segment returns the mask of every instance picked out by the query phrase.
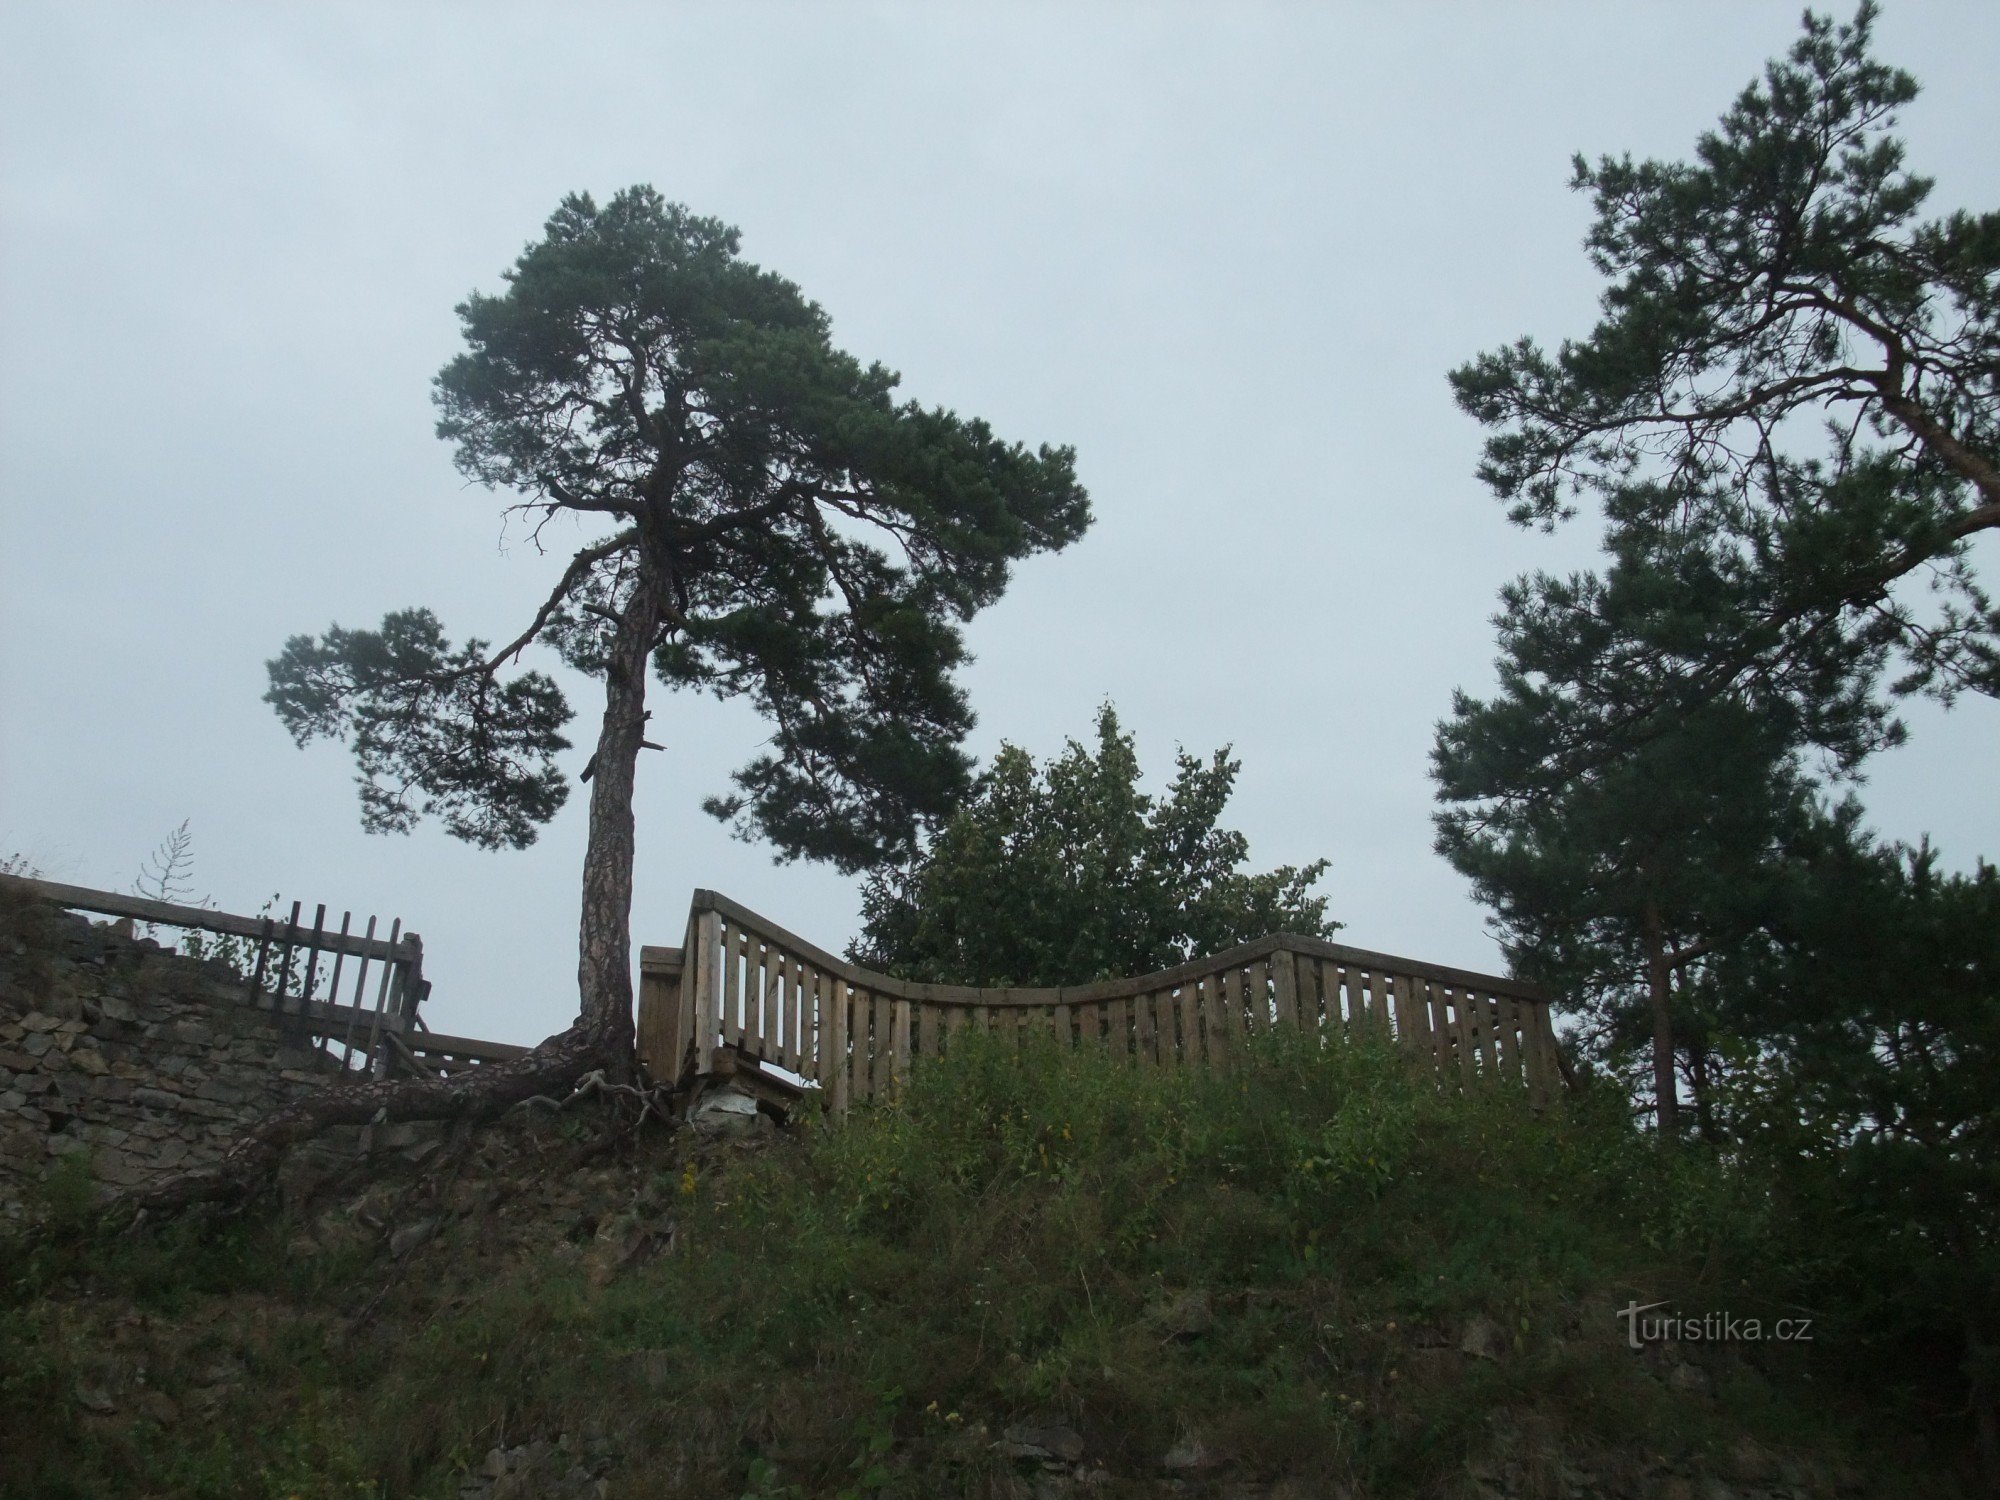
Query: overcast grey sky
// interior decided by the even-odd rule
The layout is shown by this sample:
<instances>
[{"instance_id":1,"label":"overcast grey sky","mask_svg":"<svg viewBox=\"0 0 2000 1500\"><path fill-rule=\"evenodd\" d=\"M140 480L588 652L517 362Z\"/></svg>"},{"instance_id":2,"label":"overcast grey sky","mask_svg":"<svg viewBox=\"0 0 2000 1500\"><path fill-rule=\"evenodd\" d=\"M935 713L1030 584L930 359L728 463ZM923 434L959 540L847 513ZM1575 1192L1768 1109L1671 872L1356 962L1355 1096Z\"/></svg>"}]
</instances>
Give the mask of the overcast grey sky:
<instances>
[{"instance_id":1,"label":"overcast grey sky","mask_svg":"<svg viewBox=\"0 0 2000 1500\"><path fill-rule=\"evenodd\" d=\"M425 934L438 1028L528 1042L572 1017L583 797L526 853L482 854L429 827L406 839L363 835L343 750L296 751L264 703L264 663L289 636L427 603L455 636L511 637L561 567L501 532L497 497L465 486L433 432L429 380L457 348L456 301L490 289L565 193L642 183L742 228L745 256L791 277L830 312L838 344L903 371L905 395L984 417L1009 439L1073 444L1099 520L1081 544L1031 562L971 632L978 753L1008 738L1046 756L1114 699L1151 770L1229 741L1244 764L1231 814L1260 866L1328 857L1331 906L1356 944L1487 969L1500 960L1463 883L1432 853L1427 748L1453 688L1490 685L1496 590L1519 571L1590 564L1595 536L1516 532L1472 475L1480 434L1451 404L1445 371L1503 340L1584 333L1600 289L1579 248L1588 206L1566 189L1572 151L1679 157L1798 26L1796 3L1312 5L99 5L12 0L0 17L0 855L20 850L55 878L123 888L165 832L191 818L200 890L241 911L273 892L401 917ZM660 694L641 781L635 941L678 943L690 888L711 885L830 947L852 935L858 886L825 867L777 866L697 810L764 737L747 709ZM1925 85L1903 128L1936 210L2000 207L2000 5L1890 0L1877 49ZM1881 832L1936 837L1954 867L2000 851L1992 768L2000 706L1912 710L1912 745L1875 763L1863 796ZM593 685L566 677L587 743L600 705Z\"/></svg>"}]
</instances>

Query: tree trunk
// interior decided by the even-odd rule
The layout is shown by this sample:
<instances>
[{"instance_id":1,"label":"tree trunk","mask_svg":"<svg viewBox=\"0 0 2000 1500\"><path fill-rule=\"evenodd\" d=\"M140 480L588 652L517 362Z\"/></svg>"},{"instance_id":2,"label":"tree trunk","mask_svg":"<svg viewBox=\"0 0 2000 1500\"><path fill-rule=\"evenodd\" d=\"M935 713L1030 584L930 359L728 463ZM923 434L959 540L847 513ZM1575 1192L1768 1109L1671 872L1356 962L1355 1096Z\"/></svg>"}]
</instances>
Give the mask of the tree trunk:
<instances>
[{"instance_id":1,"label":"tree trunk","mask_svg":"<svg viewBox=\"0 0 2000 1500\"><path fill-rule=\"evenodd\" d=\"M1704 1143L1715 1144L1717 1139L1714 1117L1708 1049L1700 1043L1690 1043L1690 1080L1693 1091L1698 1135Z\"/></svg>"},{"instance_id":2,"label":"tree trunk","mask_svg":"<svg viewBox=\"0 0 2000 1500\"><path fill-rule=\"evenodd\" d=\"M234 1143L219 1161L128 1190L106 1204L106 1216L140 1213L159 1217L201 1202L230 1203L249 1197L271 1181L286 1149L333 1127L381 1122L491 1119L531 1097L563 1093L591 1071L602 1069L610 1082L629 1082L635 1070L629 927L635 850L633 806L637 764L645 722L646 674L662 596L659 570L641 544L635 585L616 626L606 677L606 704L596 756L582 887L578 969L580 1009L575 1023L518 1060L470 1069L448 1079L422 1078L343 1083L279 1109Z\"/></svg>"},{"instance_id":3,"label":"tree trunk","mask_svg":"<svg viewBox=\"0 0 2000 1500\"><path fill-rule=\"evenodd\" d=\"M661 604L661 573L643 537L637 550L637 577L617 626L606 672L606 700L591 786L588 837L583 871L579 942L579 1026L601 1036L608 1051L616 1057L614 1081L626 1082L632 1070L634 1045L630 921L635 853L634 800L637 762L644 733L647 671Z\"/></svg>"},{"instance_id":4,"label":"tree trunk","mask_svg":"<svg viewBox=\"0 0 2000 1500\"><path fill-rule=\"evenodd\" d=\"M1653 1032L1653 1067L1656 1096L1656 1124L1662 1140L1672 1144L1678 1133L1678 1086L1675 1071L1675 1054L1671 1012L1671 988L1672 964L1657 906L1649 900L1644 910L1643 929Z\"/></svg>"}]
</instances>

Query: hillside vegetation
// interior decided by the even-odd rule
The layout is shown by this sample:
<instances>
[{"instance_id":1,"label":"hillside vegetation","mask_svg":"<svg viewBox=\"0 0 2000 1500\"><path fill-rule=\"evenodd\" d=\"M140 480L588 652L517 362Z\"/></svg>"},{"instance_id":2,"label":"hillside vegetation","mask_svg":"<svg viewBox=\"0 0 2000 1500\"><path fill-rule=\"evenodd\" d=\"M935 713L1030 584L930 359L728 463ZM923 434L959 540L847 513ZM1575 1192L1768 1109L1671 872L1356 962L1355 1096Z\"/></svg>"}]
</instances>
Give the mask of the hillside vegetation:
<instances>
[{"instance_id":1,"label":"hillside vegetation","mask_svg":"<svg viewBox=\"0 0 2000 1500\"><path fill-rule=\"evenodd\" d=\"M1608 1088L1537 1120L1515 1099L1439 1097L1390 1053L1272 1045L1228 1076L1141 1074L1096 1055L976 1049L916 1074L899 1103L728 1141L537 1108L464 1140L385 1135L366 1169L332 1149L292 1160L281 1197L240 1216L112 1236L77 1231L0 1257L0 1494L238 1496L1819 1495L1958 1494L1955 1454L1925 1442L1954 1387L1946 1370L1934 1394L1907 1330L1881 1341L1829 1304L1824 1258L1753 1163L1658 1151ZM1681 1315L1816 1316L1812 1342L1626 1345L1621 1306L1666 1300ZM58 1176L44 1208L81 1226L84 1184Z\"/></svg>"}]
</instances>

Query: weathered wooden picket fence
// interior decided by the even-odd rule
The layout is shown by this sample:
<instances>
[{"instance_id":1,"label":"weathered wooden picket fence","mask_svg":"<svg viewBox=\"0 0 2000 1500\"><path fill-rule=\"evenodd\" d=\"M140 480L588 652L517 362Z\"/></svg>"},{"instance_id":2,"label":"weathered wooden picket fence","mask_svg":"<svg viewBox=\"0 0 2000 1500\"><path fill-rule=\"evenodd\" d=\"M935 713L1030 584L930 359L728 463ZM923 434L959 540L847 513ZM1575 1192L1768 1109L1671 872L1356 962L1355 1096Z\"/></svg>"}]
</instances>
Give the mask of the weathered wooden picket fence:
<instances>
[{"instance_id":1,"label":"weathered wooden picket fence","mask_svg":"<svg viewBox=\"0 0 2000 1500\"><path fill-rule=\"evenodd\" d=\"M849 964L713 891L696 891L682 948L643 947L638 1022L639 1054L656 1080L670 1081L727 1070L742 1062L773 1066L821 1087L835 1112L896 1087L915 1062L949 1053L953 1038L972 1032L1051 1035L1066 1046L1100 1045L1144 1068L1225 1067L1250 1039L1276 1029L1298 1029L1334 1040L1379 1037L1428 1064L1446 1087L1515 1089L1539 1109L1564 1085L1565 1067L1550 1023L1549 993L1522 982L1348 947L1309 937L1281 933L1146 976L1050 989L988 989L906 982Z\"/></svg>"},{"instance_id":2,"label":"weathered wooden picket fence","mask_svg":"<svg viewBox=\"0 0 2000 1500\"><path fill-rule=\"evenodd\" d=\"M394 918L383 937L373 915L358 932L351 912L343 912L337 926L329 923L327 906L319 904L310 923L303 920L303 902L293 901L289 917L245 916L26 877L0 876L7 887L57 906L156 925L203 931L235 941L244 975L243 1001L288 1019L345 1070L374 1074L448 1075L466 1067L523 1055L527 1048L430 1032L418 1011L431 986L424 978L422 939Z\"/></svg>"}]
</instances>

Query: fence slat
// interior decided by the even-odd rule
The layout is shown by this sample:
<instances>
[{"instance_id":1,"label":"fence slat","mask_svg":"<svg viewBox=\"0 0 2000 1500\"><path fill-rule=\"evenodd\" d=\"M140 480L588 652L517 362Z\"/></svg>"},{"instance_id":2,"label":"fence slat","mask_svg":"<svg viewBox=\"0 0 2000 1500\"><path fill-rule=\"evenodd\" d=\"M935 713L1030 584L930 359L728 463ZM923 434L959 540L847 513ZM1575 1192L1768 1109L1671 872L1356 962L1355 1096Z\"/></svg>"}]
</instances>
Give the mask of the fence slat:
<instances>
[{"instance_id":1,"label":"fence slat","mask_svg":"<svg viewBox=\"0 0 2000 1500\"><path fill-rule=\"evenodd\" d=\"M871 992L869 999L870 1023L869 1095L874 1098L885 1094L890 1084L890 1062L891 1022L888 997L878 992Z\"/></svg>"},{"instance_id":2,"label":"fence slat","mask_svg":"<svg viewBox=\"0 0 2000 1500\"><path fill-rule=\"evenodd\" d=\"M1149 992L1134 997L1136 1061L1142 1069L1151 1071L1157 1064L1157 1022L1155 997Z\"/></svg>"},{"instance_id":3,"label":"fence slat","mask_svg":"<svg viewBox=\"0 0 2000 1500\"><path fill-rule=\"evenodd\" d=\"M1297 1030L1299 1022L1297 995L1298 980L1294 955L1285 949L1279 949L1269 957L1275 1010L1274 1022L1277 1027L1288 1030Z\"/></svg>"},{"instance_id":4,"label":"fence slat","mask_svg":"<svg viewBox=\"0 0 2000 1500\"><path fill-rule=\"evenodd\" d=\"M1197 1067L1201 1058L1199 981L1189 979L1181 983L1178 994L1178 1047L1175 1058L1177 1065L1184 1067Z\"/></svg>"},{"instance_id":5,"label":"fence slat","mask_svg":"<svg viewBox=\"0 0 2000 1500\"><path fill-rule=\"evenodd\" d=\"M822 1065L822 1077L831 1079L833 1091L833 1109L843 1114L848 1108L851 1100L851 1082L850 988L845 978L835 977L831 1010L831 1040L827 1050L828 1054Z\"/></svg>"}]
</instances>

